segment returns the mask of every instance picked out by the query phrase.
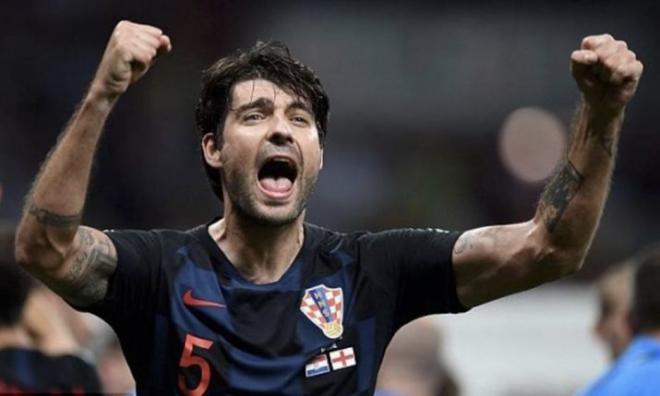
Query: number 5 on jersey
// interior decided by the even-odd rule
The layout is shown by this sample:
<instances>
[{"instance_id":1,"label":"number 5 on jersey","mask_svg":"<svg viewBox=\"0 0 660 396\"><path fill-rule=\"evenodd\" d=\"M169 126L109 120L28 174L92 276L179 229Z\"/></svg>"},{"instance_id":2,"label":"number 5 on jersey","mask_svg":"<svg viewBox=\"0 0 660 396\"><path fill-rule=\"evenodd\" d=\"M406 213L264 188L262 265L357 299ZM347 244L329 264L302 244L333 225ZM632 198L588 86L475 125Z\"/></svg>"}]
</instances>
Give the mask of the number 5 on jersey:
<instances>
[{"instance_id":1,"label":"number 5 on jersey","mask_svg":"<svg viewBox=\"0 0 660 396\"><path fill-rule=\"evenodd\" d=\"M185 396L202 396L209 386L211 371L209 364L203 357L193 355L193 347L196 347L209 350L213 344L213 341L187 334L179 364L179 368L188 368L196 365L201 370L200 380L196 387L192 389L188 388L184 374L179 374L178 379L178 388Z\"/></svg>"}]
</instances>

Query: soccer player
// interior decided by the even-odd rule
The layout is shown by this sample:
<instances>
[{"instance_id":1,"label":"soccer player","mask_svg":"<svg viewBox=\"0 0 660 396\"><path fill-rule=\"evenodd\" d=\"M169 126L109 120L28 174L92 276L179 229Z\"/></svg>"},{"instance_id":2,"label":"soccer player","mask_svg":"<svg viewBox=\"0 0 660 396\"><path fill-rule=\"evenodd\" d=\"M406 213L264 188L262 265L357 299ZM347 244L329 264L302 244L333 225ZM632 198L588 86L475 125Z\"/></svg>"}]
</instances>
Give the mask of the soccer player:
<instances>
[{"instance_id":1,"label":"soccer player","mask_svg":"<svg viewBox=\"0 0 660 396\"><path fill-rule=\"evenodd\" d=\"M30 394L39 393L58 394L63 393L81 395L87 393L97 393L102 390L95 368L80 357L81 349L74 337L69 326L61 317L57 316L57 306L50 300L49 295L59 299L46 289L37 287L34 282L13 260L12 247L5 244L12 232L0 227L0 394Z\"/></svg>"},{"instance_id":2,"label":"soccer player","mask_svg":"<svg viewBox=\"0 0 660 396\"><path fill-rule=\"evenodd\" d=\"M639 263L634 270L634 283L632 289L632 301L627 312L627 324L633 337L629 344L607 371L583 392L582 396L613 396L618 395L653 396L658 394L660 390L660 288L660 249L656 248L634 259Z\"/></svg>"},{"instance_id":3,"label":"soccer player","mask_svg":"<svg viewBox=\"0 0 660 396\"><path fill-rule=\"evenodd\" d=\"M205 72L196 114L205 168L225 214L189 231L100 231L80 224L95 151L107 116L123 93L146 73L158 57L172 50L170 39L159 28L123 21L115 28L89 90L43 166L28 197L16 241L17 260L73 305L105 318L117 331L140 394L301 394L328 395L372 393L383 351L398 328L416 318L433 313L461 312L482 303L562 277L580 269L600 217L609 186L624 109L636 90L643 66L623 42L606 35L588 36L571 56L573 74L582 93L573 140L563 167L546 187L533 219L522 223L479 228L461 233L432 229L404 229L375 233L338 233L304 222L306 202L323 164L329 100L317 76L279 43L259 43L251 49L222 58Z\"/></svg>"},{"instance_id":4,"label":"soccer player","mask_svg":"<svg viewBox=\"0 0 660 396\"><path fill-rule=\"evenodd\" d=\"M600 311L594 327L594 332L607 348L611 359L615 360L628 345L632 337L628 321L628 317L630 309L632 286L632 275L635 262L634 258L616 265L604 273L597 282Z\"/></svg>"},{"instance_id":5,"label":"soccer player","mask_svg":"<svg viewBox=\"0 0 660 396\"><path fill-rule=\"evenodd\" d=\"M441 333L431 317L426 317L414 321L401 328L394 337L386 351L378 375L375 396L455 396L460 394L458 385L450 369L448 368L442 353L444 341Z\"/></svg>"}]
</instances>

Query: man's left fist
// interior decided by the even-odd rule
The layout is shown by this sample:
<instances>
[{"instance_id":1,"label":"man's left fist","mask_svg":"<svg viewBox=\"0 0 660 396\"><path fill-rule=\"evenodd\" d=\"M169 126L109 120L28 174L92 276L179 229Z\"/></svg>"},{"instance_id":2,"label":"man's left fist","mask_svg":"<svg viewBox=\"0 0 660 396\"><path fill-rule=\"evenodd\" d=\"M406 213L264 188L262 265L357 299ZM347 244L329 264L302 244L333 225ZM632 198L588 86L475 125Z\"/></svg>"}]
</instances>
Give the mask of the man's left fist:
<instances>
[{"instance_id":1,"label":"man's left fist","mask_svg":"<svg viewBox=\"0 0 660 396\"><path fill-rule=\"evenodd\" d=\"M580 49L572 52L571 57L571 71L586 102L591 106L592 110L616 114L622 111L633 96L635 92L643 70L643 64L636 59L635 53L628 49L627 42L616 40L609 34L586 36L582 41Z\"/></svg>"}]
</instances>

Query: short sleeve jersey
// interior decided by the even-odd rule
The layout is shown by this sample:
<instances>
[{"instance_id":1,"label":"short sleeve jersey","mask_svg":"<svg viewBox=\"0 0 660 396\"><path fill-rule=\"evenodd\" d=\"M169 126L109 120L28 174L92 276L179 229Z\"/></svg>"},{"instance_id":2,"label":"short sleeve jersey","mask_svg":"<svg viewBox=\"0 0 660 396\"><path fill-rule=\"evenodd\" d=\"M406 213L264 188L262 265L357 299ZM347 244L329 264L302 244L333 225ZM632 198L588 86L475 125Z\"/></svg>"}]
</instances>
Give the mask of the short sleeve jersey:
<instances>
[{"instance_id":1,"label":"short sleeve jersey","mask_svg":"<svg viewBox=\"0 0 660 396\"><path fill-rule=\"evenodd\" d=\"M70 355L60 355L56 356L46 355L38 350L23 348L10 347L0 349L0 394L73 394L77 395L96 394L101 391L100 381L94 367L78 356Z\"/></svg>"},{"instance_id":2,"label":"short sleeve jersey","mask_svg":"<svg viewBox=\"0 0 660 396\"><path fill-rule=\"evenodd\" d=\"M373 233L342 234L305 223L303 245L293 263L278 281L270 284L253 284L242 277L208 233L208 224L188 231L107 231L117 249L118 263L105 298L87 309L105 319L115 329L136 382L138 394L235 395L373 395L377 372L386 347L396 330L411 320L428 314L461 312L465 310L458 300L451 260L451 252L459 234L436 229L407 229Z\"/></svg>"},{"instance_id":3,"label":"short sleeve jersey","mask_svg":"<svg viewBox=\"0 0 660 396\"><path fill-rule=\"evenodd\" d=\"M580 394L580 396L616 396L620 395L653 396L660 394L660 340L651 336L640 335L635 337L623 353L601 377Z\"/></svg>"}]
</instances>

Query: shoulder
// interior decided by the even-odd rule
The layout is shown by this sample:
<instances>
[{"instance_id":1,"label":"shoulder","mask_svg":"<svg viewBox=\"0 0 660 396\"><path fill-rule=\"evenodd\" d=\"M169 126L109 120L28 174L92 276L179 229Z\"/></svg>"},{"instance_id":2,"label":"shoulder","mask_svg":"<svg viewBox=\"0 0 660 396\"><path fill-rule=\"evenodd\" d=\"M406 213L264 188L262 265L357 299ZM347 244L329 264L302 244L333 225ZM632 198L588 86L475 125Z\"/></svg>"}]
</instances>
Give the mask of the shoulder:
<instances>
[{"instance_id":1,"label":"shoulder","mask_svg":"<svg viewBox=\"0 0 660 396\"><path fill-rule=\"evenodd\" d=\"M342 232L331 230L327 228L313 224L305 223L305 238L310 240L311 244L315 246L320 252L331 253L340 250L350 250L356 246L360 241L361 237L370 233L364 231Z\"/></svg>"},{"instance_id":2,"label":"shoulder","mask_svg":"<svg viewBox=\"0 0 660 396\"><path fill-rule=\"evenodd\" d=\"M115 242L133 241L138 243L151 244L172 245L189 243L201 239L201 233L206 225L200 225L188 230L164 229L107 229L102 231L107 235Z\"/></svg>"},{"instance_id":3,"label":"shoulder","mask_svg":"<svg viewBox=\"0 0 660 396\"><path fill-rule=\"evenodd\" d=\"M306 233L310 235L321 248L326 251L343 250L355 248L368 251L376 250L390 252L394 250L411 251L429 245L447 249L451 249L461 233L438 228L406 228L388 229L374 232L370 231L355 231L348 233L333 231L319 226L305 223Z\"/></svg>"}]
</instances>

